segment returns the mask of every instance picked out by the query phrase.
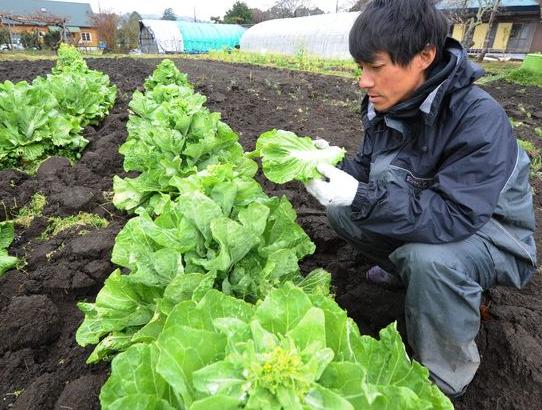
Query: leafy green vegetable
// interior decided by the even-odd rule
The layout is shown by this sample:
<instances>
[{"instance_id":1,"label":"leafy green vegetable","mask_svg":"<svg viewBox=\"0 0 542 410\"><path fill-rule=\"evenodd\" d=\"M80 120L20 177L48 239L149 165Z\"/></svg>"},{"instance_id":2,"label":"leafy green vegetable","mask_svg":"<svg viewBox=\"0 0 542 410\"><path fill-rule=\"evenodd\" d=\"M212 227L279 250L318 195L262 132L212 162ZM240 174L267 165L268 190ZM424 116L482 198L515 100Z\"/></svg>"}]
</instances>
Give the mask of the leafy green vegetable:
<instances>
[{"instance_id":1,"label":"leafy green vegetable","mask_svg":"<svg viewBox=\"0 0 542 410\"><path fill-rule=\"evenodd\" d=\"M18 259L12 256L9 256L6 249L10 246L14 238L14 230L13 223L9 222L0 222L0 278L8 270L16 266Z\"/></svg>"},{"instance_id":2,"label":"leafy green vegetable","mask_svg":"<svg viewBox=\"0 0 542 410\"><path fill-rule=\"evenodd\" d=\"M202 106L207 99L192 90L172 63L159 65L149 80L146 95L136 91L129 106L133 112L128 123L129 138L120 148L119 152L124 155L124 170L129 171L138 171L142 173L136 178L114 178L114 203L119 209L134 210L139 206L144 206L150 214L160 214L165 201L169 197L175 199L178 195L176 184L179 178L185 177L214 164L233 164L239 173L252 178L258 169L256 163L245 156L237 135L230 127L221 121L219 113L212 113ZM159 84L157 79L165 79L166 84Z\"/></svg>"},{"instance_id":3,"label":"leafy green vegetable","mask_svg":"<svg viewBox=\"0 0 542 410\"><path fill-rule=\"evenodd\" d=\"M90 70L76 49L65 45L60 49L57 65L46 78L40 77L36 78L31 85L23 81L16 84L7 81L0 85L0 168L19 166L30 168L48 155L60 154L75 159L88 142L80 133L83 127L89 124L97 124L108 112L115 100L116 88L110 84L107 76L94 70Z\"/></svg>"},{"instance_id":4,"label":"leafy green vegetable","mask_svg":"<svg viewBox=\"0 0 542 410\"><path fill-rule=\"evenodd\" d=\"M298 260L314 252L315 246L296 222L296 214L287 198L267 198L253 179L238 176L230 164L211 166L206 170L178 181L180 194L176 201L166 201L160 216L153 220L144 209L139 209L139 216L131 219L117 236L112 255L112 262L129 270L129 275L113 274L99 294L95 304L79 304L86 317L77 334L77 342L83 345L98 344L97 351L107 351L111 340L100 341L105 335L113 335L117 338L133 330L138 330L150 323L160 304L156 299L164 297L169 305L174 304L214 287L226 293L253 302L263 298L269 291L288 280L293 280L309 292L322 293L329 292L329 273L319 270L312 277L305 279L300 274ZM130 284L134 284L136 294L141 295L140 286L148 287L156 291L151 299L140 300L135 296L128 297L132 303L126 309L115 305L103 304L104 300L125 300L125 292L132 292ZM144 305L146 314L142 323L132 323L129 319L134 311L141 311ZM129 343L125 340L120 346L124 349ZM102 354L95 353L92 358L102 358ZM108 323L114 317L114 328Z\"/></svg>"},{"instance_id":5,"label":"leafy green vegetable","mask_svg":"<svg viewBox=\"0 0 542 410\"><path fill-rule=\"evenodd\" d=\"M316 166L320 163L326 163L335 165L343 159L345 153L344 149L337 147L330 147L323 149L317 148L309 137L298 137L292 132L281 130L272 130L262 134L258 139L256 145L256 150L252 155L261 157L263 170L266 177L273 182L282 184L295 179L304 182L321 177L321 174L317 171Z\"/></svg>"},{"instance_id":6,"label":"leafy green vegetable","mask_svg":"<svg viewBox=\"0 0 542 410\"><path fill-rule=\"evenodd\" d=\"M0 168L17 165L19 161L28 162L35 161L42 157L54 147L67 147L72 149L79 150L87 144L87 140L78 134L81 128L79 120L59 111L57 99L43 87L34 87L23 81L16 84L7 81L0 85Z\"/></svg>"},{"instance_id":7,"label":"leafy green vegetable","mask_svg":"<svg viewBox=\"0 0 542 410\"><path fill-rule=\"evenodd\" d=\"M172 61L168 59L163 59L153 72L152 76L145 80L144 86L146 90L150 91L154 89L158 85L165 85L174 84L172 85L191 87L191 86L188 82L186 74L182 73L177 69Z\"/></svg>"},{"instance_id":8,"label":"leafy green vegetable","mask_svg":"<svg viewBox=\"0 0 542 410\"><path fill-rule=\"evenodd\" d=\"M304 409L452 409L452 403L428 379L428 371L418 364L409 360L394 323L381 332L379 341L367 336L361 336L355 324L338 305L326 295L306 295L300 288L288 283L270 292L261 304L255 306L235 299L215 290L209 290L199 302L183 301L172 309L156 341L146 345L134 345L113 360L111 376L102 389L100 399L103 409L117 408L126 395L166 403L174 408L187 409L239 408Z\"/></svg>"}]
</instances>

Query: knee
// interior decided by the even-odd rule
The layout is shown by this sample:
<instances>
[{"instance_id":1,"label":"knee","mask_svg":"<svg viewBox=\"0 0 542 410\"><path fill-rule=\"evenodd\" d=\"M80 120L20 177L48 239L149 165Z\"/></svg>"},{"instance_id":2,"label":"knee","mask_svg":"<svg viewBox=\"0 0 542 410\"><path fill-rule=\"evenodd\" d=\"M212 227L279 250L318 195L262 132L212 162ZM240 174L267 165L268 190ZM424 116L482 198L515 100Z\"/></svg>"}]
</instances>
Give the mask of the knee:
<instances>
[{"instance_id":1,"label":"knee","mask_svg":"<svg viewBox=\"0 0 542 410\"><path fill-rule=\"evenodd\" d=\"M400 273L404 281L409 282L418 277L422 278L426 281L431 278L436 279L442 276L443 273L451 270L455 270L459 262L457 258L440 245L417 243L408 243L398 248L390 255L390 259Z\"/></svg>"}]
</instances>

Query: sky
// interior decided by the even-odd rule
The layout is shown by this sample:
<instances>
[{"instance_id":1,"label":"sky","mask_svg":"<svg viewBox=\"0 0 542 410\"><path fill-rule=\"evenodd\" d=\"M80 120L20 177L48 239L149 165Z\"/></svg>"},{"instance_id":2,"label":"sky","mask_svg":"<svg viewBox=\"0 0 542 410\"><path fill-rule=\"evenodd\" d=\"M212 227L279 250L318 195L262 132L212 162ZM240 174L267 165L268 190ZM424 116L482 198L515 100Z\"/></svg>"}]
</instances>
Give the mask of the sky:
<instances>
[{"instance_id":1,"label":"sky","mask_svg":"<svg viewBox=\"0 0 542 410\"><path fill-rule=\"evenodd\" d=\"M225 13L233 4L236 0L85 0L59 0L62 1L85 2L91 4L93 11L97 12L101 9L120 13L135 11L145 15L152 14L161 16L165 8L172 8L177 16L194 16L194 10L198 20L209 20L211 16L219 16L223 17ZM307 3L312 7L318 7L326 12L334 12L337 0L308 0ZM259 8L265 11L272 6L276 0L243 0L251 8ZM347 6L354 2L351 0L339 0L339 6Z\"/></svg>"}]
</instances>

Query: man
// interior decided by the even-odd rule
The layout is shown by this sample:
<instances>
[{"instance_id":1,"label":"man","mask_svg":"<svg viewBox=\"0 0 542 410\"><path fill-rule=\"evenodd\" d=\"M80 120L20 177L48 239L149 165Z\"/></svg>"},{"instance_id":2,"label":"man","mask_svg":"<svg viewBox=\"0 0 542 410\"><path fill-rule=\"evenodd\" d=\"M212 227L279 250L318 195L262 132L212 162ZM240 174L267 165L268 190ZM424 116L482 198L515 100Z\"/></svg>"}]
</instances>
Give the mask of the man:
<instances>
[{"instance_id":1,"label":"man","mask_svg":"<svg viewBox=\"0 0 542 410\"><path fill-rule=\"evenodd\" d=\"M466 53L457 41L447 37L448 22L429 0L372 0L355 22L350 33L350 52L362 69L359 86L366 91L362 106L362 119L365 133L362 147L353 159L346 159L337 168L323 165L318 168L327 180L309 182L306 189L326 207L329 221L338 234L353 244L369 260L379 265L369 270L367 280L387 286L403 285L406 289L405 314L408 341L417 359L430 370L432 379L450 398L462 395L475 374L481 360L474 340L479 328L482 291L496 285L525 286L535 269L534 215L529 177L529 160L524 151L518 147L505 112L488 94L472 84L483 72L468 60Z\"/></svg>"}]
</instances>

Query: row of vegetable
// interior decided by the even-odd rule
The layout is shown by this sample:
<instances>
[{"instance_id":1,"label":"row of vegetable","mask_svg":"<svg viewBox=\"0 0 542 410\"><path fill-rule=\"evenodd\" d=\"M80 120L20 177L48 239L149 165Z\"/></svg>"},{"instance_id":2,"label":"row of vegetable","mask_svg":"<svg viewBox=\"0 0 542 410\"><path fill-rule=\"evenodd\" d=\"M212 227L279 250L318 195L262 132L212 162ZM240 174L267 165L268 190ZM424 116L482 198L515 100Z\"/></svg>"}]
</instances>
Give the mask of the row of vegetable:
<instances>
[{"instance_id":1,"label":"row of vegetable","mask_svg":"<svg viewBox=\"0 0 542 410\"><path fill-rule=\"evenodd\" d=\"M280 131L261 140L255 153L245 154L235 132L215 114L204 107L205 97L196 93L170 60L164 60L145 83L145 93L135 92L131 102L127 141L120 147L126 171L139 171L138 178L114 178L114 204L136 214L117 235L111 261L120 266L106 281L94 303L78 303L85 317L75 337L81 346L96 345L87 362L112 359L112 371L99 396L103 409L381 409L452 409L450 401L428 380L428 370L409 359L394 323L381 331L379 340L361 335L356 325L331 297L329 273L319 268L304 277L299 270L299 260L315 251L315 246L296 221L296 213L287 198L268 197L254 178L258 166L251 157L262 156L266 173L289 174L281 179L308 179L316 177L314 154L319 155L311 142Z\"/></svg>"},{"instance_id":2,"label":"row of vegetable","mask_svg":"<svg viewBox=\"0 0 542 410\"><path fill-rule=\"evenodd\" d=\"M116 98L116 87L110 83L108 76L100 72L89 69L84 60L74 47L62 44L58 52L58 59L56 65L46 77L38 77L30 84L24 80L15 84L8 80L0 85L0 169L11 168L21 168L27 171L34 171L40 162L51 155L60 155L73 159L77 159L88 142L81 134L85 126L97 123L107 115ZM7 249L14 239L14 230L12 222L3 220L0 224L0 276L17 265L17 258L7 255Z\"/></svg>"}]
</instances>

